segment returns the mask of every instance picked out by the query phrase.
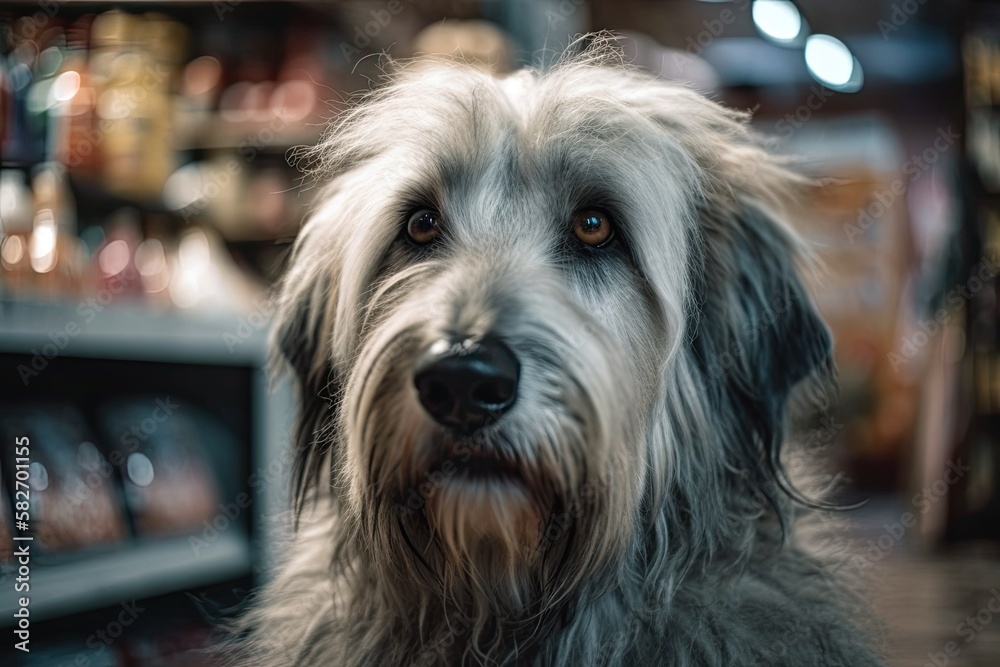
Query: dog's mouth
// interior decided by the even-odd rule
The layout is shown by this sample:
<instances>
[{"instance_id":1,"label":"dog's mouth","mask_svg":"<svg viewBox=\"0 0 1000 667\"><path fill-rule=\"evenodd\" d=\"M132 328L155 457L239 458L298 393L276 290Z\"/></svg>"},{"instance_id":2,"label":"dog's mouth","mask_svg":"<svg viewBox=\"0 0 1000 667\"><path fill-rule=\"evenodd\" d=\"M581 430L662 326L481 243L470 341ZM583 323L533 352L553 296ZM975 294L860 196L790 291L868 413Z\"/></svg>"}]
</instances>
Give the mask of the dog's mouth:
<instances>
[{"instance_id":1,"label":"dog's mouth","mask_svg":"<svg viewBox=\"0 0 1000 667\"><path fill-rule=\"evenodd\" d=\"M519 462L513 454L492 446L485 446L481 444L473 445L464 440L444 443L443 455L434 468L449 478L458 482L479 483L517 484L525 482L524 475Z\"/></svg>"},{"instance_id":2,"label":"dog's mouth","mask_svg":"<svg viewBox=\"0 0 1000 667\"><path fill-rule=\"evenodd\" d=\"M520 482L522 478L521 472L513 462L495 454L489 453L475 453L464 458L460 458L454 461L456 475L461 479L476 481Z\"/></svg>"}]
</instances>

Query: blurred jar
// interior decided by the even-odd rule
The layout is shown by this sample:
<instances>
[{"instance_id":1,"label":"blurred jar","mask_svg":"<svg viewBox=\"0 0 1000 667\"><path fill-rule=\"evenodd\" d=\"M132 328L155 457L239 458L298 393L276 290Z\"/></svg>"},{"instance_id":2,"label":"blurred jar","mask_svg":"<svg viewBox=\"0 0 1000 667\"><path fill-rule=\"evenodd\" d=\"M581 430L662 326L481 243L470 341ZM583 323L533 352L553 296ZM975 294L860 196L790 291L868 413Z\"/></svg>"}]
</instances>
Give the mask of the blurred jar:
<instances>
[{"instance_id":1,"label":"blurred jar","mask_svg":"<svg viewBox=\"0 0 1000 667\"><path fill-rule=\"evenodd\" d=\"M101 15L94 23L94 42L100 52L100 59L106 75L106 84L97 101L97 113L104 136L103 176L107 189L122 195L140 198L152 198L157 196L171 170L173 155L170 130L169 92L171 81L171 70L166 64L157 60L137 38L145 34L145 18L112 11Z\"/></svg>"},{"instance_id":2,"label":"blurred jar","mask_svg":"<svg viewBox=\"0 0 1000 667\"><path fill-rule=\"evenodd\" d=\"M145 237L135 250L134 260L147 304L165 307L171 304L169 293L171 256L176 254L176 249L171 237L167 220L159 216L154 216L147 224Z\"/></svg>"},{"instance_id":3,"label":"blurred jar","mask_svg":"<svg viewBox=\"0 0 1000 667\"><path fill-rule=\"evenodd\" d=\"M100 171L102 138L97 125L95 112L98 93L93 84L88 63L87 36L91 22L82 20L76 23L67 36L68 45L63 55L61 64L49 90L49 100L51 111L56 121L52 146L55 158L74 172L91 175Z\"/></svg>"},{"instance_id":4,"label":"blurred jar","mask_svg":"<svg viewBox=\"0 0 1000 667\"><path fill-rule=\"evenodd\" d=\"M28 247L31 231L34 206L33 197L27 186L25 174L17 169L0 171L0 250L0 273L3 277L0 287L4 293L15 295L29 291L33 276L28 257Z\"/></svg>"},{"instance_id":5,"label":"blurred jar","mask_svg":"<svg viewBox=\"0 0 1000 667\"><path fill-rule=\"evenodd\" d=\"M202 522L214 520L220 499L219 485L206 451L209 444L227 450L232 447L230 433L195 405L175 402L171 397L148 397L112 400L99 410L99 421L112 448L109 458L119 469L124 486L125 498L139 536L180 534L200 530Z\"/></svg>"},{"instance_id":6,"label":"blurred jar","mask_svg":"<svg viewBox=\"0 0 1000 667\"><path fill-rule=\"evenodd\" d=\"M27 94L26 105L28 124L32 132L36 134L39 153L49 159L53 157L58 137L59 125L55 109L56 103L53 97L53 86L63 65L66 48L65 35L60 31L53 36L53 43L40 52L33 68L33 81Z\"/></svg>"},{"instance_id":7,"label":"blurred jar","mask_svg":"<svg viewBox=\"0 0 1000 667\"><path fill-rule=\"evenodd\" d=\"M132 297L140 297L143 292L142 281L134 260L142 238L139 212L131 208L123 208L112 214L108 223L108 229L105 239L92 256L90 273L96 283L96 291L99 303L105 306L118 299Z\"/></svg>"},{"instance_id":8,"label":"blurred jar","mask_svg":"<svg viewBox=\"0 0 1000 667\"><path fill-rule=\"evenodd\" d=\"M30 437L32 458L30 472L30 500L31 524L36 544L46 552L67 552L95 546L119 543L126 539L126 525L115 484L114 471L104 455L94 443L86 418L75 406L68 404L26 404L0 406L0 434L11 443L15 434Z\"/></svg>"},{"instance_id":9,"label":"blurred jar","mask_svg":"<svg viewBox=\"0 0 1000 667\"><path fill-rule=\"evenodd\" d=\"M77 235L76 207L65 179L65 168L61 165L49 163L42 167L33 179L34 212L31 235L28 246L28 258L33 275L33 289L41 295L50 298L66 298L78 294L85 257L82 245Z\"/></svg>"}]
</instances>

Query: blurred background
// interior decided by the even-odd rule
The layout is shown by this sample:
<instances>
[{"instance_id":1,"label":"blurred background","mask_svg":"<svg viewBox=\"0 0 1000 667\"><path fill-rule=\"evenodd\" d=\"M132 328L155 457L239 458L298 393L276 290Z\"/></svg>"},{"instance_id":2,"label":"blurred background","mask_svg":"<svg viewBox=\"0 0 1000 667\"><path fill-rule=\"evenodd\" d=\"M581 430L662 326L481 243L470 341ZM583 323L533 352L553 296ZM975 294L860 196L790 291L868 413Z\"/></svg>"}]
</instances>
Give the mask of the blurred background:
<instances>
[{"instance_id":1,"label":"blurred background","mask_svg":"<svg viewBox=\"0 0 1000 667\"><path fill-rule=\"evenodd\" d=\"M630 61L667 79L682 81L733 107L754 111L754 125L782 152L800 155L810 174L827 180L795 220L829 268L813 291L835 334L841 404L810 431L809 449L843 472L843 501L869 500L848 517L853 525L846 568L865 577L885 628L892 665L1000 665L1000 405L1000 3L965 0L661 0L406 0L339 2L5 0L0 9L0 572L1 653L26 666L211 665L210 656L190 651L206 644L212 618L238 602L267 576L270 551L288 530L277 518L287 498L285 442L292 411L289 389L266 375L267 298L314 193L296 162L296 147L315 143L327 123L386 66L381 54L459 53L496 73L550 62L575 34L598 29L616 30ZM31 486L31 654L12 652L18 574L13 557L17 481L28 474ZM15 440L30 437L30 471Z\"/></svg>"}]
</instances>

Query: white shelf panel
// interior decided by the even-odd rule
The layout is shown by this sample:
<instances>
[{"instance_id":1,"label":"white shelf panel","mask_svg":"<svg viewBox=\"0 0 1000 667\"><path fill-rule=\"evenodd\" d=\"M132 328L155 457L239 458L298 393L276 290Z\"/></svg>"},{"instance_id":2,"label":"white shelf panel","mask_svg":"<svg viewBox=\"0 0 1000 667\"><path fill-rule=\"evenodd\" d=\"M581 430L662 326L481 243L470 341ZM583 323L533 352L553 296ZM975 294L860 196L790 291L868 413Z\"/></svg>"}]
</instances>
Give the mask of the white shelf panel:
<instances>
[{"instance_id":1,"label":"white shelf panel","mask_svg":"<svg viewBox=\"0 0 1000 667\"><path fill-rule=\"evenodd\" d=\"M3 593L0 597L0 625L6 627L12 625L18 597L26 595L30 598L29 609L33 622L65 616L78 612L221 582L249 574L251 566L251 550L246 535L231 527L196 555L186 536L140 543L111 553L100 553L71 563L43 565L34 560L30 574L30 590L27 594L14 592L15 571L5 567L3 573Z\"/></svg>"},{"instance_id":2,"label":"white shelf panel","mask_svg":"<svg viewBox=\"0 0 1000 667\"><path fill-rule=\"evenodd\" d=\"M57 355L167 362L259 366L266 366L269 323L254 316L250 325L247 313L223 310L188 312L173 310L156 310L140 305L111 305L93 317L78 303L55 304L0 300L0 351L32 354L57 340L64 342ZM71 325L72 336L64 334Z\"/></svg>"}]
</instances>

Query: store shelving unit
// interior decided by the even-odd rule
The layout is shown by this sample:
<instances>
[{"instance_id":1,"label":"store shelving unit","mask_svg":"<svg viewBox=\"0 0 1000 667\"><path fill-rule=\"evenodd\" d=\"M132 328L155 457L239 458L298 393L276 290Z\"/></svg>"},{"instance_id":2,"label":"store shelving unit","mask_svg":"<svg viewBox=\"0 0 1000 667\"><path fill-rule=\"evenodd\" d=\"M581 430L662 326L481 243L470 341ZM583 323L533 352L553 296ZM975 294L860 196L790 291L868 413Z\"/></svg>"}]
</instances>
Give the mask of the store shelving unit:
<instances>
[{"instance_id":1,"label":"store shelving unit","mask_svg":"<svg viewBox=\"0 0 1000 667\"><path fill-rule=\"evenodd\" d=\"M950 489L947 519L942 536L949 541L986 539L1000 541L1000 272L996 271L1000 263L1000 26L1000 6L979 2L966 2L961 41L966 76L964 90L965 125L961 190L963 196L960 282L965 284L970 296L966 303L963 334L964 357L961 368L962 386L969 388L958 396L960 418L950 459L962 459L973 470Z\"/></svg>"},{"instance_id":2,"label":"store shelving unit","mask_svg":"<svg viewBox=\"0 0 1000 667\"><path fill-rule=\"evenodd\" d=\"M80 324L80 330L43 369L50 383L57 384L61 373L70 364L91 363L93 367L125 361L139 386L148 392L159 386L176 386L177 369L207 368L225 372L238 383L215 388L219 407L245 416L249 435L231 469L237 473L227 486L253 498L248 522L221 531L207 543L194 550L190 537L202 534L138 538L114 547L101 547L39 560L32 571L32 616L37 620L54 619L131 599L142 599L267 574L269 545L275 536L269 531L269 518L280 512L285 500L284 468L276 468L267 485L250 485L248 476L282 459L293 407L287 383L272 381L267 368L267 326L244 326L245 316L235 312L189 313L178 311L152 312L146 306L112 304L90 322ZM0 301L0 365L7 381L18 376L14 365L40 349L50 332L63 330L69 322L80 322L77 304L53 304ZM0 597L0 624L11 625L14 600L11 595ZM29 389L7 385L2 394L9 397L29 393ZM13 563L0 567L0 580L14 575Z\"/></svg>"},{"instance_id":3,"label":"store shelving unit","mask_svg":"<svg viewBox=\"0 0 1000 667\"><path fill-rule=\"evenodd\" d=\"M245 536L224 532L218 539L195 555L186 537L143 543L106 553L96 552L90 556L64 565L37 568L32 574L31 614L37 620L53 619L93 609L117 604L124 600L143 599L242 578L250 574L252 565L251 550ZM17 604L14 596L0 596L0 613L6 625L12 625ZM9 582L10 573L3 577Z\"/></svg>"}]
</instances>

